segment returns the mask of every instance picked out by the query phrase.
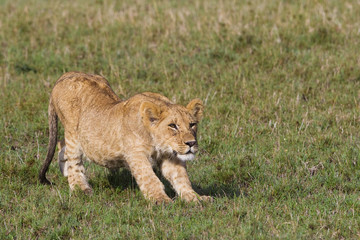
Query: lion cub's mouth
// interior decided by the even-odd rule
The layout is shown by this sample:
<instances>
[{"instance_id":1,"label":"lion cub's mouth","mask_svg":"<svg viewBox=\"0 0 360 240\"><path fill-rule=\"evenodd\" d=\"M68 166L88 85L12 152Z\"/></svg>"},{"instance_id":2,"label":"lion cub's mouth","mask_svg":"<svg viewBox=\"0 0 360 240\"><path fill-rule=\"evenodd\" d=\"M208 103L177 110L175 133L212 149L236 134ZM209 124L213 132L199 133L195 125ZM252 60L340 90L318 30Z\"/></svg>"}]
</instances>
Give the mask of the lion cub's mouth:
<instances>
[{"instance_id":1,"label":"lion cub's mouth","mask_svg":"<svg viewBox=\"0 0 360 240\"><path fill-rule=\"evenodd\" d=\"M174 156L181 160L182 161L190 161L195 159L195 153L194 153L190 150L185 154L180 154L174 150L173 151Z\"/></svg>"}]
</instances>

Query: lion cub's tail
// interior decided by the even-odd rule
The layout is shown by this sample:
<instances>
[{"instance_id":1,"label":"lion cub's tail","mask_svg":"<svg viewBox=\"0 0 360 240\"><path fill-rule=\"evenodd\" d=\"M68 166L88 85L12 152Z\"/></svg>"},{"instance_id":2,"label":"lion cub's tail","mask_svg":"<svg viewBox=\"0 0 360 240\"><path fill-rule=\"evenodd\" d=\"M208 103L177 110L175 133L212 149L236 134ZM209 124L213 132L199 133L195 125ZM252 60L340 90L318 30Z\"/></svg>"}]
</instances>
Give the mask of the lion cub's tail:
<instances>
[{"instance_id":1,"label":"lion cub's tail","mask_svg":"<svg viewBox=\"0 0 360 240\"><path fill-rule=\"evenodd\" d=\"M41 169L40 170L39 175L39 179L42 184L50 184L46 177L46 173L53 158L56 147L57 139L57 135L58 117L55 111L54 104L53 106L52 101L51 99L49 105L48 109L49 127L49 137L48 150L46 158Z\"/></svg>"}]
</instances>

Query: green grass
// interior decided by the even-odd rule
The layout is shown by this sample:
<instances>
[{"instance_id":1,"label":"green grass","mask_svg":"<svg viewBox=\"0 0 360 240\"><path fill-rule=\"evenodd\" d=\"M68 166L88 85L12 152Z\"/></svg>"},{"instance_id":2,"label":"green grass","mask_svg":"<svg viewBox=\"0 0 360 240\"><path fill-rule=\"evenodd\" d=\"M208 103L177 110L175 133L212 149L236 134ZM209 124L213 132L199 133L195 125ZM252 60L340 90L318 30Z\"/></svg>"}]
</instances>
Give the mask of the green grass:
<instances>
[{"instance_id":1,"label":"green grass","mask_svg":"<svg viewBox=\"0 0 360 240\"><path fill-rule=\"evenodd\" d=\"M217 1L213 0L177 1L113 1L107 0L85 1L0 0L0 239L116 239L356 239L360 237L360 7L359 1ZM216 200L209 204L186 204L178 200L167 206L155 206L143 199L138 188L127 170L111 175L106 169L93 165L86 166L95 194L89 197L77 192L70 193L66 179L62 177L56 163L52 163L48 176L56 186L41 186L37 180L37 173L45 157L48 138L47 107L51 87L62 73L73 70L101 74L109 80L115 92L124 99L144 90L158 92L184 105L196 96L204 100L206 107L205 118L200 126L199 141L201 150L197 160L188 164L189 174L195 189L200 193L212 195ZM175 196L171 188L167 187L168 195Z\"/></svg>"}]
</instances>

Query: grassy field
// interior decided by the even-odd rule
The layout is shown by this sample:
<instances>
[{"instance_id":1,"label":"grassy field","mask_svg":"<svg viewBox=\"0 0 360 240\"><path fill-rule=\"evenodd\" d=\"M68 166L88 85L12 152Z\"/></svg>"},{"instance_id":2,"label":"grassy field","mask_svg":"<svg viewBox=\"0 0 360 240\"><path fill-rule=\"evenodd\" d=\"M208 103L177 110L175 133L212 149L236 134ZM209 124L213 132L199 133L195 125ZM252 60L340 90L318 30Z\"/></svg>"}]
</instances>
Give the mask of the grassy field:
<instances>
[{"instance_id":1,"label":"grassy field","mask_svg":"<svg viewBox=\"0 0 360 240\"><path fill-rule=\"evenodd\" d=\"M136 0L114 1L107 0L85 1L0 0L0 239L7 239L278 239L360 239L360 1L260 1L217 1L213 0L155 1ZM145 200L128 171L111 174L106 169L93 165L86 166L95 193L90 197L77 192L70 192L66 179L62 177L55 160L47 176L57 185L44 187L38 183L37 173L45 157L48 138L47 107L50 91L57 78L65 72L72 70L101 74L109 80L115 92L124 99L142 91L158 92L183 105L195 97L202 98L206 106L205 117L199 128L200 153L196 160L188 164L189 175L196 191L215 197L214 203L186 204L178 200L168 206L155 206ZM167 186L168 195L176 197L171 188Z\"/></svg>"}]
</instances>

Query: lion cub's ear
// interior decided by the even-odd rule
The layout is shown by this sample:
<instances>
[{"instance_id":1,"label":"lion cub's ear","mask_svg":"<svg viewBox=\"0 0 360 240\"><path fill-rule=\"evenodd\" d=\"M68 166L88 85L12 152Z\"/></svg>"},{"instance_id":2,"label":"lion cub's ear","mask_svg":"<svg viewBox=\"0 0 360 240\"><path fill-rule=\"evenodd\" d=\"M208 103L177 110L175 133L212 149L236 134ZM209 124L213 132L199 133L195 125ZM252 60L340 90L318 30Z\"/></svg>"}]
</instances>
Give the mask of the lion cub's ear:
<instances>
[{"instance_id":1,"label":"lion cub's ear","mask_svg":"<svg viewBox=\"0 0 360 240\"><path fill-rule=\"evenodd\" d=\"M199 99L193 99L186 107L195 118L199 121L202 119L203 113L203 102Z\"/></svg>"},{"instance_id":2,"label":"lion cub's ear","mask_svg":"<svg viewBox=\"0 0 360 240\"><path fill-rule=\"evenodd\" d=\"M151 124L157 122L161 117L161 107L151 102L143 102L140 106L140 112L143 119L144 123L149 123Z\"/></svg>"}]
</instances>

